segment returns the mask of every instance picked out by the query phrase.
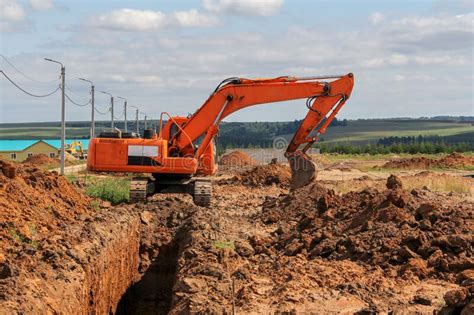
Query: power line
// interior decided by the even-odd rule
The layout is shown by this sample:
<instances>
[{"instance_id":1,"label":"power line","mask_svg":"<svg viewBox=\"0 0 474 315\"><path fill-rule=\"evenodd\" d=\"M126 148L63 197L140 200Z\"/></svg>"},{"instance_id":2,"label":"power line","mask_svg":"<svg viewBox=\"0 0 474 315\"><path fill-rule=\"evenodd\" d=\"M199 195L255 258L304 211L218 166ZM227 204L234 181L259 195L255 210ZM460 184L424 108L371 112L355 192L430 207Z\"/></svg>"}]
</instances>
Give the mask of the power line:
<instances>
[{"instance_id":1,"label":"power line","mask_svg":"<svg viewBox=\"0 0 474 315\"><path fill-rule=\"evenodd\" d=\"M95 106L94 109L97 113L104 115L110 112L110 108L107 108L109 109L105 112L103 112L99 111Z\"/></svg>"},{"instance_id":2,"label":"power line","mask_svg":"<svg viewBox=\"0 0 474 315\"><path fill-rule=\"evenodd\" d=\"M114 118L118 120L122 119L124 115L124 112L122 112L121 116L118 117L114 115Z\"/></svg>"},{"instance_id":3,"label":"power line","mask_svg":"<svg viewBox=\"0 0 474 315\"><path fill-rule=\"evenodd\" d=\"M76 96L81 97L79 94L72 89L66 84L65 86L67 90Z\"/></svg>"},{"instance_id":4,"label":"power line","mask_svg":"<svg viewBox=\"0 0 474 315\"><path fill-rule=\"evenodd\" d=\"M83 107L86 106L91 103L91 100L87 101L88 102L84 104L80 104L71 99L66 93L65 96L71 103L72 103L77 106Z\"/></svg>"},{"instance_id":5,"label":"power line","mask_svg":"<svg viewBox=\"0 0 474 315\"><path fill-rule=\"evenodd\" d=\"M0 71L5 77L11 83L20 90L26 94L30 95L31 96L39 98L46 97L50 96L57 92L57 91L61 89L61 88L60 84L55 90L48 94L43 95L39 95L33 94L27 91L22 88L11 79L7 76L3 70L0 70Z\"/></svg>"},{"instance_id":6,"label":"power line","mask_svg":"<svg viewBox=\"0 0 474 315\"><path fill-rule=\"evenodd\" d=\"M23 75L26 78L32 81L39 83L51 83L56 82L61 78L59 77L53 80L49 81L40 81L30 77L20 70L5 57L4 55L0 54L0 55L5 61L6 62L14 69L19 73Z\"/></svg>"}]
</instances>

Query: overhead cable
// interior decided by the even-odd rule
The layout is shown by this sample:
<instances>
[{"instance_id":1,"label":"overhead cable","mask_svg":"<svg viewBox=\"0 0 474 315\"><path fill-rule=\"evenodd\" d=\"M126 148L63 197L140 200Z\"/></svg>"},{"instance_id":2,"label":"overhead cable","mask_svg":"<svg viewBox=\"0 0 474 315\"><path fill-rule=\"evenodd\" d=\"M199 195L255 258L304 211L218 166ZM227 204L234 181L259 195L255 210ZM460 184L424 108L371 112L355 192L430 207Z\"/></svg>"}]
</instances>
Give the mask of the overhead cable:
<instances>
[{"instance_id":1,"label":"overhead cable","mask_svg":"<svg viewBox=\"0 0 474 315\"><path fill-rule=\"evenodd\" d=\"M91 100L88 100L86 103L82 104L78 103L73 100L66 94L65 93L65 97L72 103L77 106L83 107L86 106L91 103Z\"/></svg>"},{"instance_id":2,"label":"overhead cable","mask_svg":"<svg viewBox=\"0 0 474 315\"><path fill-rule=\"evenodd\" d=\"M33 78L27 75L16 67L16 66L7 59L4 55L0 54L0 58L1 57L14 69L19 73L23 75L26 78L32 81L39 83L50 83L57 82L60 78L60 76L57 78L53 80L47 81L41 81Z\"/></svg>"},{"instance_id":3,"label":"overhead cable","mask_svg":"<svg viewBox=\"0 0 474 315\"><path fill-rule=\"evenodd\" d=\"M57 91L61 89L61 88L60 84L55 90L50 93L43 95L39 95L31 93L27 91L21 87L6 75L6 73L2 70L0 70L0 71L7 80L24 93L33 97L41 98L50 96L57 92Z\"/></svg>"}]
</instances>

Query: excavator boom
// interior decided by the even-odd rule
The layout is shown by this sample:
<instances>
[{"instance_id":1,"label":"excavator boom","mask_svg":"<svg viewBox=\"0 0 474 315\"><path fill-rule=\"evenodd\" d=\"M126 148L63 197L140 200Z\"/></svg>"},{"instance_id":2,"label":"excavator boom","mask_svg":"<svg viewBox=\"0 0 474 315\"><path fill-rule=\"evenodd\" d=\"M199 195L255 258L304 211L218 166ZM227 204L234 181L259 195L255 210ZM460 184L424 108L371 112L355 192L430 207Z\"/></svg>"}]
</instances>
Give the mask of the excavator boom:
<instances>
[{"instance_id":1,"label":"excavator boom","mask_svg":"<svg viewBox=\"0 0 474 315\"><path fill-rule=\"evenodd\" d=\"M294 153L302 143L315 143L316 137L308 138L311 132L326 118L325 122L318 131L318 134L323 133L336 114L350 96L354 82L354 76L350 73L343 76L327 76L331 78L338 78L331 82L320 81L326 77L306 77L302 78L292 77L283 77L272 79L260 79L254 80L238 78L233 78L222 81L226 84L218 87L201 107L194 113L176 136L173 145L180 151L201 136L206 135L198 153L198 158L218 131L218 126L223 119L234 112L247 107L261 104L301 99L307 99L308 112L294 136L287 149L287 155ZM332 110L333 114L326 116Z\"/></svg>"}]
</instances>

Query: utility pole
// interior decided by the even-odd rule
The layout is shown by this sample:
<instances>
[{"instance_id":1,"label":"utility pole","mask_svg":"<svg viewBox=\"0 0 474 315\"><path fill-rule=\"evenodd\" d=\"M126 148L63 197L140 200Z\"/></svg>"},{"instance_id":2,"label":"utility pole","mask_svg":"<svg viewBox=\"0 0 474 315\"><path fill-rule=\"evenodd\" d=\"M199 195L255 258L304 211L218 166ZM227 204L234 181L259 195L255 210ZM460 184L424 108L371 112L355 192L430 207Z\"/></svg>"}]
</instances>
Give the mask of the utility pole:
<instances>
[{"instance_id":1,"label":"utility pole","mask_svg":"<svg viewBox=\"0 0 474 315\"><path fill-rule=\"evenodd\" d=\"M139 115L139 111L138 107L132 105L129 107L132 107L136 109L135 121L136 129L136 133L139 134L139 120L138 122Z\"/></svg>"},{"instance_id":2,"label":"utility pole","mask_svg":"<svg viewBox=\"0 0 474 315\"><path fill-rule=\"evenodd\" d=\"M127 128L128 130L127 125L127 102L125 99L124 106L124 118L125 128L125 132L127 132Z\"/></svg>"},{"instance_id":3,"label":"utility pole","mask_svg":"<svg viewBox=\"0 0 474 315\"><path fill-rule=\"evenodd\" d=\"M127 131L127 100L125 98L118 96L120 97L116 97L123 100L124 100L124 129L126 133Z\"/></svg>"},{"instance_id":4,"label":"utility pole","mask_svg":"<svg viewBox=\"0 0 474 315\"><path fill-rule=\"evenodd\" d=\"M43 58L47 61L60 64L61 66L61 89L62 93L61 114L61 141L60 158L61 162L60 169L60 175L64 175L65 161L65 66L61 62L47 58Z\"/></svg>"},{"instance_id":5,"label":"utility pole","mask_svg":"<svg viewBox=\"0 0 474 315\"><path fill-rule=\"evenodd\" d=\"M147 115L145 115L144 118L144 130L148 129L147 128Z\"/></svg>"},{"instance_id":6,"label":"utility pole","mask_svg":"<svg viewBox=\"0 0 474 315\"><path fill-rule=\"evenodd\" d=\"M112 95L111 100L111 129L114 130L114 98Z\"/></svg>"},{"instance_id":7,"label":"utility pole","mask_svg":"<svg viewBox=\"0 0 474 315\"><path fill-rule=\"evenodd\" d=\"M95 100L95 88L92 81L82 78L80 78L78 79L87 82L89 82L91 85L91 122L90 135L90 139L93 139L95 136L95 104L94 106Z\"/></svg>"},{"instance_id":8,"label":"utility pole","mask_svg":"<svg viewBox=\"0 0 474 315\"><path fill-rule=\"evenodd\" d=\"M110 106L111 112L111 129L114 130L114 97L113 95L109 93L104 91L99 91L102 93L110 96L110 100L111 104Z\"/></svg>"},{"instance_id":9,"label":"utility pole","mask_svg":"<svg viewBox=\"0 0 474 315\"><path fill-rule=\"evenodd\" d=\"M139 110L137 107L136 112L136 133L139 134Z\"/></svg>"}]
</instances>

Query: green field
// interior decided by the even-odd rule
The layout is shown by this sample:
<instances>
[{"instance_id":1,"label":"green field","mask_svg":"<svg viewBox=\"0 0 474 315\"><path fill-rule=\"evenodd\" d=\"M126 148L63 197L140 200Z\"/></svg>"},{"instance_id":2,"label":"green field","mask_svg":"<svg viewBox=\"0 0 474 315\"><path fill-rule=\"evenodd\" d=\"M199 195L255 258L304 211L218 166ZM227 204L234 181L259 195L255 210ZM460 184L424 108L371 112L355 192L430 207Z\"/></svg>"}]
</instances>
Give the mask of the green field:
<instances>
[{"instance_id":1,"label":"green field","mask_svg":"<svg viewBox=\"0 0 474 315\"><path fill-rule=\"evenodd\" d=\"M374 119L372 120L348 120L346 125L331 126L321 138L321 142L330 143L348 143L362 145L376 142L381 138L393 136L420 136L436 135L451 140L461 142L471 142L474 136L474 123L469 121L414 119ZM271 146L274 137L284 137L289 139L293 136L289 132L297 127L296 122L281 123L283 122L237 123L222 123L219 141L222 144L234 143L238 145L238 141L244 139L247 144L266 146ZM60 124L56 122L34 123L0 124L0 139L56 139L60 137ZM66 138L87 138L89 133L89 127L87 122L68 122ZM97 122L96 128L98 132L109 127L109 122ZM116 122L119 128L123 127L122 122ZM130 124L129 129L135 129Z\"/></svg>"},{"instance_id":2,"label":"green field","mask_svg":"<svg viewBox=\"0 0 474 315\"><path fill-rule=\"evenodd\" d=\"M437 135L443 137L465 134L474 132L474 124L467 122L460 123L456 122L447 122L416 120L356 120L349 122L347 126L337 126L329 128L322 138L326 143L343 142L358 144L364 144L376 142L379 138L394 136L420 136Z\"/></svg>"},{"instance_id":3,"label":"green field","mask_svg":"<svg viewBox=\"0 0 474 315\"><path fill-rule=\"evenodd\" d=\"M60 122L41 122L39 123L16 123L0 124L0 140L19 140L42 139L56 139L60 138ZM85 138L89 138L89 122L67 122L66 127L66 138L74 139ZM98 121L100 122L96 122L96 131L97 133L110 127L110 122ZM116 125L119 128L123 128L123 122L117 122ZM128 127L134 129L135 127L130 123Z\"/></svg>"}]
</instances>

